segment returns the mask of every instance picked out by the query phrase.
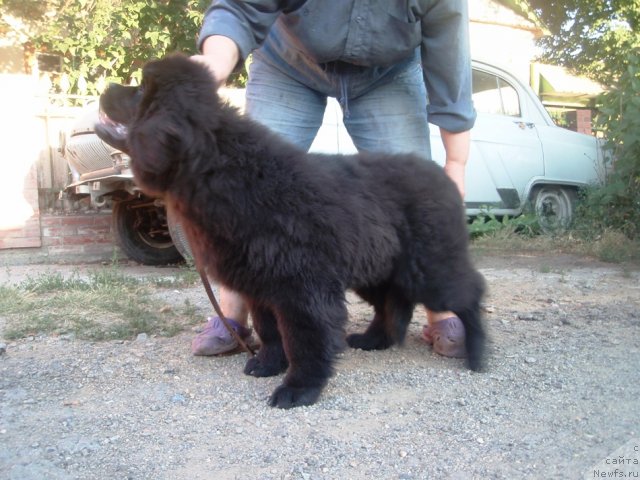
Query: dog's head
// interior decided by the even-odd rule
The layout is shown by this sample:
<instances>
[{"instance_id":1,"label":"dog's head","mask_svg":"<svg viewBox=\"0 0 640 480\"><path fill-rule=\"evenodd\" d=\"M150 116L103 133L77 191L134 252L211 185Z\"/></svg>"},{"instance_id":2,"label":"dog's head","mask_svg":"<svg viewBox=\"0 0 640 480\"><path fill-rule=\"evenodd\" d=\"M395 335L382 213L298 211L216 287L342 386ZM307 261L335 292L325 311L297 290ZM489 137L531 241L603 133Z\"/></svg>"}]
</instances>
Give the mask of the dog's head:
<instances>
[{"instance_id":1,"label":"dog's head","mask_svg":"<svg viewBox=\"0 0 640 480\"><path fill-rule=\"evenodd\" d=\"M100 97L100 121L95 127L96 134L107 143L129 155L132 160L132 168L136 181L147 193L161 195L167 190L179 169L184 168L188 159L193 160L194 152L208 151L213 155L210 137L216 126L216 114L218 110L218 99L213 78L206 67L183 55L175 54L145 65L140 86L110 85ZM203 148L203 142L207 143L208 147Z\"/></svg>"}]
</instances>

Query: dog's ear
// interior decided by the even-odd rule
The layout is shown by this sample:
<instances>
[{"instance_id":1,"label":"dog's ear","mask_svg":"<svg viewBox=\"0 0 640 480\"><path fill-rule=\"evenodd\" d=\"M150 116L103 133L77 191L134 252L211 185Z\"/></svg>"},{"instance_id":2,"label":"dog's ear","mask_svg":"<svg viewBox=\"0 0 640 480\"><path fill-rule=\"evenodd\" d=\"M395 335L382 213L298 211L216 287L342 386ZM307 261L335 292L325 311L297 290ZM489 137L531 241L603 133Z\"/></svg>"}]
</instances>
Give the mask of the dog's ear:
<instances>
[{"instance_id":1,"label":"dog's ear","mask_svg":"<svg viewBox=\"0 0 640 480\"><path fill-rule=\"evenodd\" d=\"M190 178L196 178L213 165L211 161L219 156L216 142L211 131L196 127L190 117L173 114L165 110L157 110L151 115L147 115L144 121L136 122L129 133L128 145L132 162L132 169L137 182L151 194L161 194L167 191L171 185L175 186Z\"/></svg>"},{"instance_id":2,"label":"dog's ear","mask_svg":"<svg viewBox=\"0 0 640 480\"><path fill-rule=\"evenodd\" d=\"M129 134L129 148L132 161L132 168L136 179L142 187L157 193L162 193L166 190L184 157L183 153L185 146L184 133L178 124L166 113L158 111L141 122L136 122Z\"/></svg>"}]
</instances>

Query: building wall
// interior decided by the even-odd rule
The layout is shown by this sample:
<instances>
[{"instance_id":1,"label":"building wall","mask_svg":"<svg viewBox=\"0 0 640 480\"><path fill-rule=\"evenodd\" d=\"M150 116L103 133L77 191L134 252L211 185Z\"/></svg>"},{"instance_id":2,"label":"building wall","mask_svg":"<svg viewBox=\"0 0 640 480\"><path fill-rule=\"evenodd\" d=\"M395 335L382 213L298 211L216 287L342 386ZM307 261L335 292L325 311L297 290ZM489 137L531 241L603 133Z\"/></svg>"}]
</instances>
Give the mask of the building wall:
<instances>
[{"instance_id":1,"label":"building wall","mask_svg":"<svg viewBox=\"0 0 640 480\"><path fill-rule=\"evenodd\" d=\"M507 70L515 75L522 81L528 84L530 77L530 64L539 52L535 44L536 38L542 35L542 31L529 21L519 16L507 8L491 0L469 0L471 54L474 59L494 64Z\"/></svg>"},{"instance_id":2,"label":"building wall","mask_svg":"<svg viewBox=\"0 0 640 480\"><path fill-rule=\"evenodd\" d=\"M530 75L530 67L532 59L537 55L532 32L510 29L509 27L479 23L472 23L470 29L472 58L496 65L512 73L525 83L529 85ZM509 40L510 48L504 48L505 38Z\"/></svg>"},{"instance_id":3,"label":"building wall","mask_svg":"<svg viewBox=\"0 0 640 480\"><path fill-rule=\"evenodd\" d=\"M6 38L4 41L0 41L0 74L22 74L24 71L24 53L22 48L9 44Z\"/></svg>"},{"instance_id":4,"label":"building wall","mask_svg":"<svg viewBox=\"0 0 640 480\"><path fill-rule=\"evenodd\" d=\"M11 248L25 246L35 247L40 246L40 240L38 235L40 214L38 194L38 163L40 151L43 141L36 116L36 107L33 94L35 89L33 79L26 75L1 74L0 79L0 103L3 107L3 111L0 115L0 129L3 133L0 181L0 248Z\"/></svg>"}]
</instances>

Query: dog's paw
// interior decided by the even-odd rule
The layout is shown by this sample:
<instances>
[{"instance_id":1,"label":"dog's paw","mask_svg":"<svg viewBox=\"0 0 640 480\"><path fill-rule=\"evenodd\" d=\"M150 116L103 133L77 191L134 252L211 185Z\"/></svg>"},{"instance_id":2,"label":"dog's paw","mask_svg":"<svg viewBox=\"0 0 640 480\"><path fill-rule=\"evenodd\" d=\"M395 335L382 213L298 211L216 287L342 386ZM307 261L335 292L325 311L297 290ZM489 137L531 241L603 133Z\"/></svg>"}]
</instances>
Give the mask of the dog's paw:
<instances>
[{"instance_id":1,"label":"dog's paw","mask_svg":"<svg viewBox=\"0 0 640 480\"><path fill-rule=\"evenodd\" d=\"M255 377L264 377L275 376L285 371L287 367L286 363L282 364L282 362L266 362L258 356L249 359L245 365L244 369L244 373Z\"/></svg>"},{"instance_id":2,"label":"dog's paw","mask_svg":"<svg viewBox=\"0 0 640 480\"><path fill-rule=\"evenodd\" d=\"M269 406L285 409L314 404L318 399L322 391L322 387L291 387L283 384L275 389L269 400Z\"/></svg>"},{"instance_id":3,"label":"dog's paw","mask_svg":"<svg viewBox=\"0 0 640 480\"><path fill-rule=\"evenodd\" d=\"M351 334L347 336L347 342L350 347L355 349L370 350L383 350L388 348L393 344L386 336L378 335L372 335L368 333L364 333L362 334Z\"/></svg>"}]
</instances>

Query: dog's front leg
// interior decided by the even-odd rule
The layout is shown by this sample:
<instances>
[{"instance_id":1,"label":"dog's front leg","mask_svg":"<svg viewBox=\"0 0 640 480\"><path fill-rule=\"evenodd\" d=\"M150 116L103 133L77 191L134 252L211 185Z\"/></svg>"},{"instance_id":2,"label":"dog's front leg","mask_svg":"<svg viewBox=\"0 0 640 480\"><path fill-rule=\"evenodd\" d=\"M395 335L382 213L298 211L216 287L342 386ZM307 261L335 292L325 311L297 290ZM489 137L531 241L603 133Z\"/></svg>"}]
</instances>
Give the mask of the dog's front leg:
<instances>
[{"instance_id":1,"label":"dog's front leg","mask_svg":"<svg viewBox=\"0 0 640 480\"><path fill-rule=\"evenodd\" d=\"M345 347L344 328L347 318L347 312L342 293L334 295L318 293L315 298L307 298L303 295L294 295L290 300L299 299L301 303L290 303L277 308L278 325L283 339L283 344L289 363L289 368L282 384L274 390L269 402L272 407L289 408L305 405L310 405L316 402L332 373L336 354Z\"/></svg>"},{"instance_id":2,"label":"dog's front leg","mask_svg":"<svg viewBox=\"0 0 640 480\"><path fill-rule=\"evenodd\" d=\"M249 304L254 328L261 342L261 347L256 355L248 360L244 369L244 374L260 377L274 376L279 374L287 369L288 363L283 348L281 335L278 330L276 318L270 309Z\"/></svg>"}]
</instances>

